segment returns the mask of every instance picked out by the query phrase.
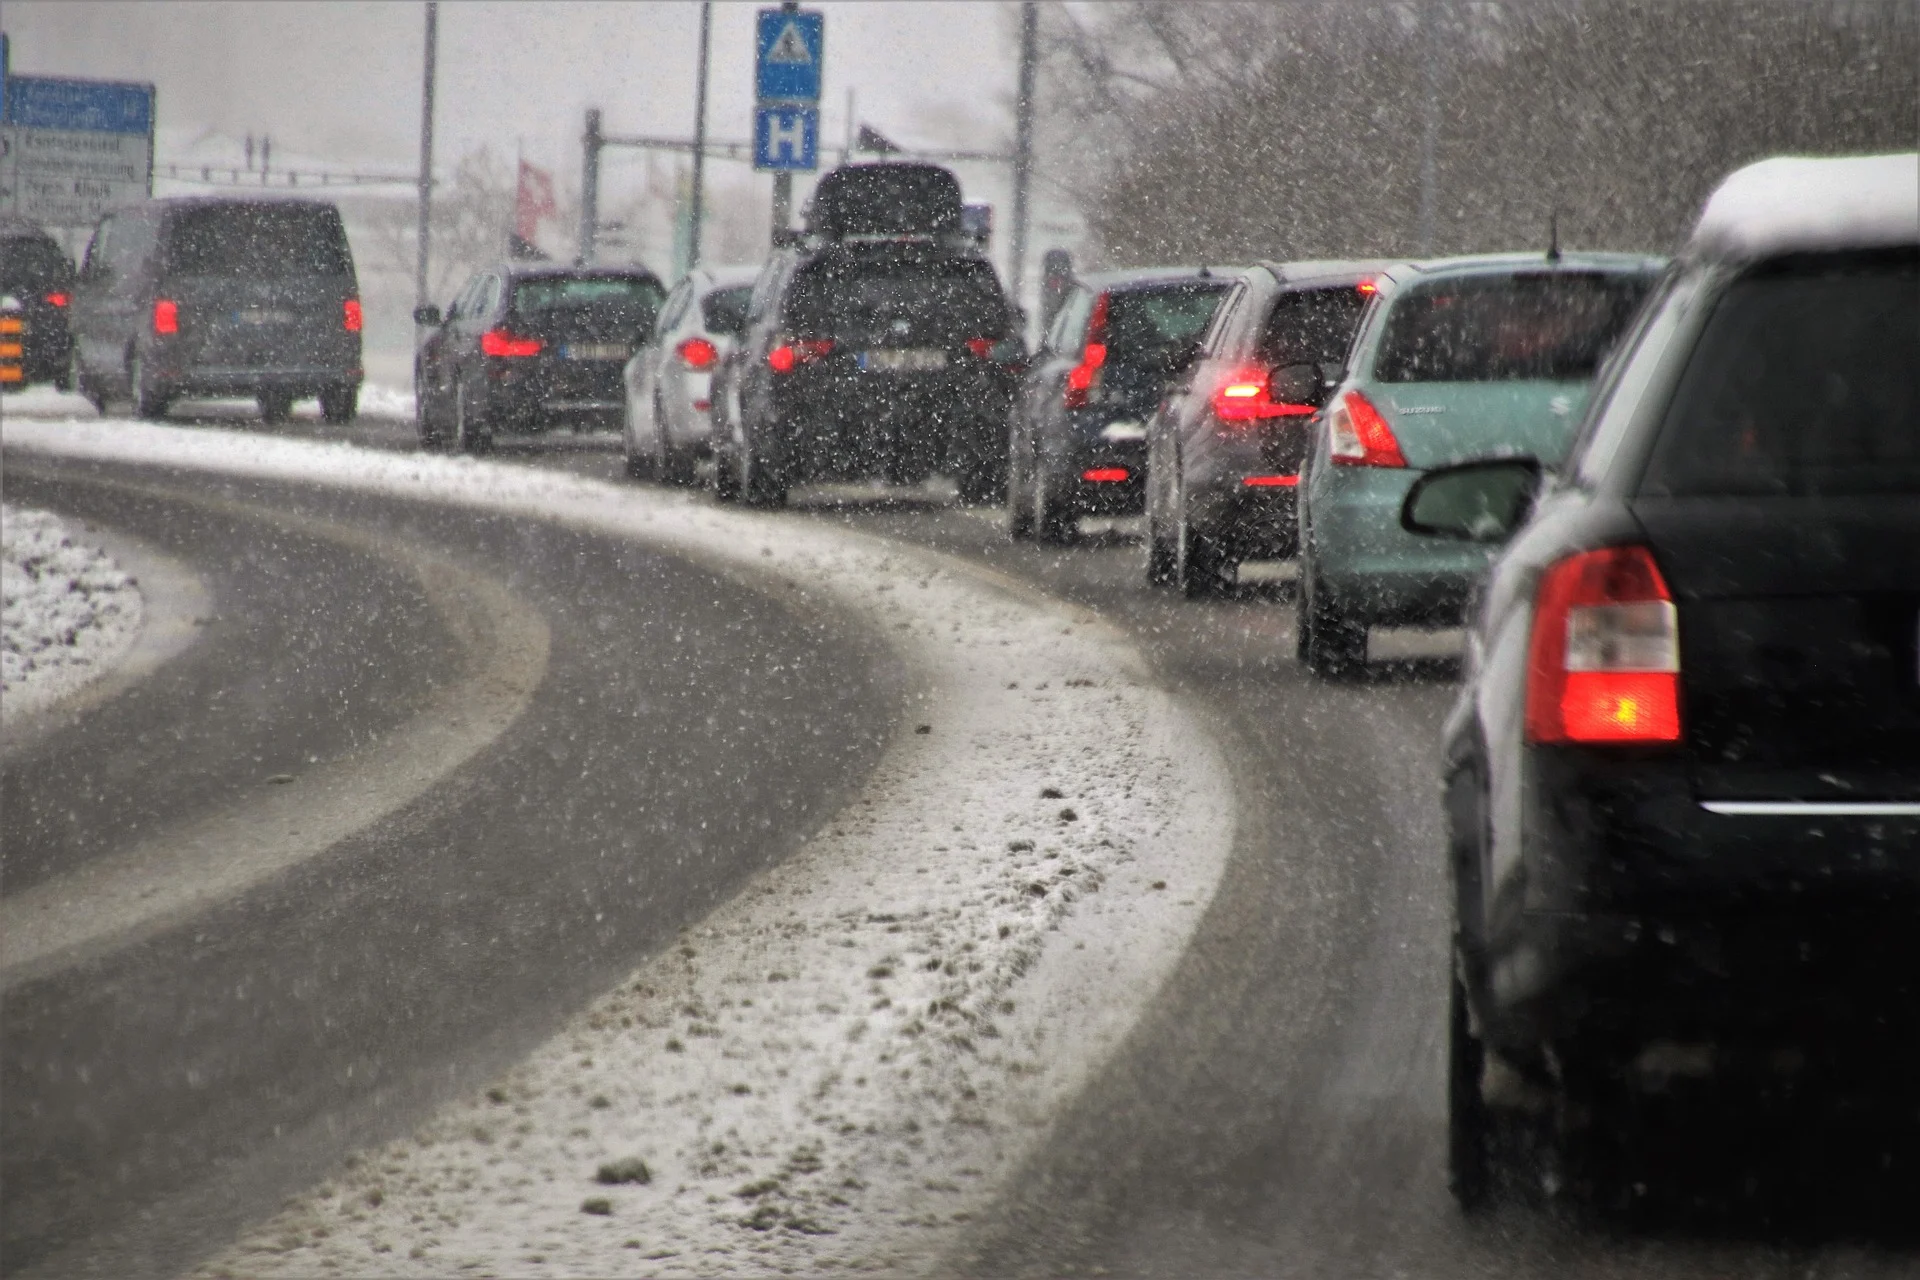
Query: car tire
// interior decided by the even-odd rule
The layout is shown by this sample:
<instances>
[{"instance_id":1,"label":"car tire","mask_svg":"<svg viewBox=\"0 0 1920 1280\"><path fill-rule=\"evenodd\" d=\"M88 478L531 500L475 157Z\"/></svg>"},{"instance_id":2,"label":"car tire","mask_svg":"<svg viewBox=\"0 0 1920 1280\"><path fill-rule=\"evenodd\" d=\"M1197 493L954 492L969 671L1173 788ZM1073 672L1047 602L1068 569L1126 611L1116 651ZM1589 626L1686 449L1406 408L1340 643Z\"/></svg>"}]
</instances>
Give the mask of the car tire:
<instances>
[{"instance_id":1,"label":"car tire","mask_svg":"<svg viewBox=\"0 0 1920 1280\"><path fill-rule=\"evenodd\" d=\"M1176 580L1176 552L1174 546L1162 533L1157 522L1149 518L1146 540L1146 563L1145 574L1148 585L1156 587L1170 587Z\"/></svg>"},{"instance_id":2,"label":"car tire","mask_svg":"<svg viewBox=\"0 0 1920 1280\"><path fill-rule=\"evenodd\" d=\"M1449 1190L1462 1212L1471 1216L1486 1207L1494 1184L1490 1113L1481 1088L1486 1058L1483 1042L1473 1034L1464 983L1456 970L1450 981L1447 1094L1448 1118L1447 1178Z\"/></svg>"},{"instance_id":3,"label":"car tire","mask_svg":"<svg viewBox=\"0 0 1920 1280\"><path fill-rule=\"evenodd\" d=\"M261 419L264 424L271 425L282 424L290 418L294 397L290 392L275 390L260 391L256 397Z\"/></svg>"},{"instance_id":4,"label":"car tire","mask_svg":"<svg viewBox=\"0 0 1920 1280\"><path fill-rule=\"evenodd\" d=\"M433 452L442 448L446 438L434 415L431 397L424 384L416 376L415 385L415 425L419 446L422 451Z\"/></svg>"},{"instance_id":5,"label":"car tire","mask_svg":"<svg viewBox=\"0 0 1920 1280\"><path fill-rule=\"evenodd\" d=\"M1329 597L1310 555L1303 555L1299 577L1296 639L1298 659L1314 674L1326 678L1333 678L1363 670L1367 660L1367 626L1345 615Z\"/></svg>"},{"instance_id":6,"label":"car tire","mask_svg":"<svg viewBox=\"0 0 1920 1280\"><path fill-rule=\"evenodd\" d=\"M76 348L70 357L71 381L81 396L92 405L96 413L104 416L107 412L109 403L108 398L95 380L89 377Z\"/></svg>"},{"instance_id":7,"label":"car tire","mask_svg":"<svg viewBox=\"0 0 1920 1280\"><path fill-rule=\"evenodd\" d=\"M770 509L785 506L788 496L787 488L773 474L754 448L750 437L744 441L736 456L738 477L737 488L739 499L750 507Z\"/></svg>"},{"instance_id":8,"label":"car tire","mask_svg":"<svg viewBox=\"0 0 1920 1280\"><path fill-rule=\"evenodd\" d=\"M714 461L712 489L716 502L723 504L732 504L740 501L739 473L733 450L716 446L714 452Z\"/></svg>"},{"instance_id":9,"label":"car tire","mask_svg":"<svg viewBox=\"0 0 1920 1280\"><path fill-rule=\"evenodd\" d=\"M327 388L320 393L319 402L324 422L333 425L345 425L353 421L357 414L359 394L359 387L351 383Z\"/></svg>"},{"instance_id":10,"label":"car tire","mask_svg":"<svg viewBox=\"0 0 1920 1280\"><path fill-rule=\"evenodd\" d=\"M127 373L129 393L133 415L139 419L153 421L164 419L172 401L163 388L155 386L147 375L143 357L136 351L129 359Z\"/></svg>"},{"instance_id":11,"label":"car tire","mask_svg":"<svg viewBox=\"0 0 1920 1280\"><path fill-rule=\"evenodd\" d=\"M1227 587L1228 562L1215 538L1193 527L1188 510L1183 470L1176 464L1173 504L1174 534L1172 552L1172 578L1182 595L1190 599L1199 599L1221 594Z\"/></svg>"},{"instance_id":12,"label":"car tire","mask_svg":"<svg viewBox=\"0 0 1920 1280\"><path fill-rule=\"evenodd\" d=\"M1031 468L1031 453L1020 439L1017 426L1010 430L1009 461L1005 486L1005 503L1007 512L1009 537L1015 541L1030 540L1034 535L1031 499L1028 491ZM1028 465L1022 465L1022 458L1028 459Z\"/></svg>"},{"instance_id":13,"label":"car tire","mask_svg":"<svg viewBox=\"0 0 1920 1280\"><path fill-rule=\"evenodd\" d=\"M459 452L474 455L489 453L493 446L492 432L484 423L483 416L470 409L466 388L463 382L456 382L453 442Z\"/></svg>"},{"instance_id":14,"label":"car tire","mask_svg":"<svg viewBox=\"0 0 1920 1280\"><path fill-rule=\"evenodd\" d=\"M1060 493L1058 483L1043 460L1036 460L1031 488L1034 535L1041 542L1056 546L1070 545L1076 540L1078 532L1078 514Z\"/></svg>"},{"instance_id":15,"label":"car tire","mask_svg":"<svg viewBox=\"0 0 1920 1280\"><path fill-rule=\"evenodd\" d=\"M657 396L654 403L654 421L658 449L651 459L658 479L669 486L684 487L691 485L695 477L695 460L689 453L675 448L669 437L662 405Z\"/></svg>"}]
</instances>

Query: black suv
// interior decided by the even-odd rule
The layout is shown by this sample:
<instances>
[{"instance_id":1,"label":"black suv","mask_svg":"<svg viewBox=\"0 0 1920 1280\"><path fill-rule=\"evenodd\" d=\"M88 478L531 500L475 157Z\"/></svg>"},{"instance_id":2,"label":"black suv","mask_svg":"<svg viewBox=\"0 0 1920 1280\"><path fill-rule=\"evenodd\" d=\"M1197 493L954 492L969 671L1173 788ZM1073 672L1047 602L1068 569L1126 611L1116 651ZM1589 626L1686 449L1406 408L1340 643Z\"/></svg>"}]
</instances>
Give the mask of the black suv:
<instances>
[{"instance_id":1,"label":"black suv","mask_svg":"<svg viewBox=\"0 0 1920 1280\"><path fill-rule=\"evenodd\" d=\"M805 236L784 235L754 286L744 335L723 366L715 397L716 492L721 499L777 506L793 484L819 480L877 478L900 484L919 483L938 471L953 474L964 501L991 501L1004 485L1006 413L1023 354L1013 315L991 264L960 231L958 184L946 170L930 165L876 164L846 167L825 175L810 207Z\"/></svg>"},{"instance_id":2,"label":"black suv","mask_svg":"<svg viewBox=\"0 0 1920 1280\"><path fill-rule=\"evenodd\" d=\"M501 264L475 272L443 314L432 305L415 311L415 323L430 327L415 360L416 424L423 449L447 443L469 453L489 449L497 432L534 433L556 424L611 427L619 424L625 406L623 369L636 350L650 342L666 291L655 275L642 267L567 267L548 264Z\"/></svg>"},{"instance_id":3,"label":"black suv","mask_svg":"<svg viewBox=\"0 0 1920 1280\"><path fill-rule=\"evenodd\" d=\"M1021 386L1010 426L1007 502L1012 536L1061 543L1071 540L1083 515L1135 515L1141 508L1146 476L1146 426L1161 398L1163 387L1206 329L1237 276L1198 268L1146 269L1090 275L1074 283L1058 310Z\"/></svg>"},{"instance_id":4,"label":"black suv","mask_svg":"<svg viewBox=\"0 0 1920 1280\"><path fill-rule=\"evenodd\" d=\"M0 217L0 296L12 297L18 305L21 327L19 356L0 367L0 390L12 390L35 383L50 382L62 390L71 389L71 341L68 320L74 276L73 264L57 242L39 226L13 217ZM6 378L5 368L18 368L18 380Z\"/></svg>"},{"instance_id":5,"label":"black suv","mask_svg":"<svg viewBox=\"0 0 1920 1280\"><path fill-rule=\"evenodd\" d=\"M1561 1182L1617 1192L1663 1095L1695 1108L1745 1079L1765 1096L1892 1101L1865 1114L1912 1119L1920 1065L1920 361L1920 165L1913 156L1768 160L1734 173L1711 198L1691 239L1598 379L1569 460L1541 491L1538 461L1489 458L1427 472L1406 495L1400 521L1412 533L1490 543L1513 535L1480 591L1468 641L1465 686L1445 732L1447 859L1455 887L1450 1106L1453 1185L1464 1204L1477 1204L1517 1154L1543 1148L1560 1162ZM1529 1110L1547 1131L1523 1140Z\"/></svg>"},{"instance_id":6,"label":"black suv","mask_svg":"<svg viewBox=\"0 0 1920 1280\"><path fill-rule=\"evenodd\" d=\"M363 375L361 353L362 312L354 266L340 215L332 203L296 199L189 197L152 200L106 216L92 237L74 292L72 314L78 386L103 412L110 395L126 395L139 417L160 418L175 398L186 396L245 396L257 398L264 420L283 421L297 399L317 395L327 421L341 424L354 416Z\"/></svg>"}]
</instances>

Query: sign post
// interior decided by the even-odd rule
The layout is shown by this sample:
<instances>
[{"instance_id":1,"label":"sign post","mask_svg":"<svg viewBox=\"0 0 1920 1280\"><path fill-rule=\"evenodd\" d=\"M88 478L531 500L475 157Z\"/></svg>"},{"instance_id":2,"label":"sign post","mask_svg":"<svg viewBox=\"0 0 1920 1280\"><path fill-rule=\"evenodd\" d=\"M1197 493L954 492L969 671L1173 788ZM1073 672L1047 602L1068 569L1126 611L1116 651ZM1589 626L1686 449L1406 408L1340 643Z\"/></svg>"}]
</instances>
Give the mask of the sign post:
<instances>
[{"instance_id":1,"label":"sign post","mask_svg":"<svg viewBox=\"0 0 1920 1280\"><path fill-rule=\"evenodd\" d=\"M753 156L754 168L774 172L772 223L776 233L791 225L792 173L818 168L819 116L818 101L821 93L824 44L824 15L816 11L802 11L791 1L776 9L763 9L757 12Z\"/></svg>"},{"instance_id":2,"label":"sign post","mask_svg":"<svg viewBox=\"0 0 1920 1280\"><path fill-rule=\"evenodd\" d=\"M155 88L150 84L6 75L3 112L0 116L0 211L44 224L65 227L89 226L109 211L149 198L152 187Z\"/></svg>"}]
</instances>

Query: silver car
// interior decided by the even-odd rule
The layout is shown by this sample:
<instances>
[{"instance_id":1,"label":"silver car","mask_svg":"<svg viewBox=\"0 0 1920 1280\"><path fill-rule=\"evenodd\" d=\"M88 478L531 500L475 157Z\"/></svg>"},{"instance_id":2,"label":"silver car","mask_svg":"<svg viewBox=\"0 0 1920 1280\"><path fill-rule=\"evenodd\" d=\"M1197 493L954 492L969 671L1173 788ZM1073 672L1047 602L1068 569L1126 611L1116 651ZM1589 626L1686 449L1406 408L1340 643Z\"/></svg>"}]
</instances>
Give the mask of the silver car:
<instances>
[{"instance_id":1,"label":"silver car","mask_svg":"<svg viewBox=\"0 0 1920 1280\"><path fill-rule=\"evenodd\" d=\"M627 471L633 478L655 478L674 484L691 484L697 459L707 451L710 436L712 375L741 331L758 266L717 266L695 268L676 285L661 308L651 343L639 349L625 366L623 429Z\"/></svg>"}]
</instances>

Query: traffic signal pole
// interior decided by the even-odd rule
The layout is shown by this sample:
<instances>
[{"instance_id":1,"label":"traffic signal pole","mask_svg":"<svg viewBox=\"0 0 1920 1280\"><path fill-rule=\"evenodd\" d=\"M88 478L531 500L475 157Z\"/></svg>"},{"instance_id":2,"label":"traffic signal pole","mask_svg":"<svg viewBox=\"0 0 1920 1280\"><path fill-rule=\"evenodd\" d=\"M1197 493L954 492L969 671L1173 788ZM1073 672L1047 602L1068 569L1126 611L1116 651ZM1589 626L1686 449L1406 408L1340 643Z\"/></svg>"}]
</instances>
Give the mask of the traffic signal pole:
<instances>
[{"instance_id":1,"label":"traffic signal pole","mask_svg":"<svg viewBox=\"0 0 1920 1280\"><path fill-rule=\"evenodd\" d=\"M432 186L433 127L437 49L437 0L428 0L425 6L425 22L420 166L418 177L418 209L416 287L415 307L428 305L428 280Z\"/></svg>"},{"instance_id":2,"label":"traffic signal pole","mask_svg":"<svg viewBox=\"0 0 1920 1280\"><path fill-rule=\"evenodd\" d=\"M581 215L578 256L580 265L590 265L594 259L598 222L597 215L600 157L603 140L601 130L601 112L597 107L586 110L583 140Z\"/></svg>"},{"instance_id":3,"label":"traffic signal pole","mask_svg":"<svg viewBox=\"0 0 1920 1280\"><path fill-rule=\"evenodd\" d=\"M703 189L711 24L711 0L703 0L701 8L697 76L695 125L691 178L691 207L688 262L689 269L698 266L701 260L704 207Z\"/></svg>"},{"instance_id":4,"label":"traffic signal pole","mask_svg":"<svg viewBox=\"0 0 1920 1280\"><path fill-rule=\"evenodd\" d=\"M1013 201L1009 272L1011 292L1015 304L1025 306L1022 298L1030 219L1029 198L1032 164L1033 123L1037 52L1037 32L1038 12L1035 0L1023 0L1021 7L1021 42L1018 87L1016 102L1016 138L1013 168Z\"/></svg>"}]
</instances>

